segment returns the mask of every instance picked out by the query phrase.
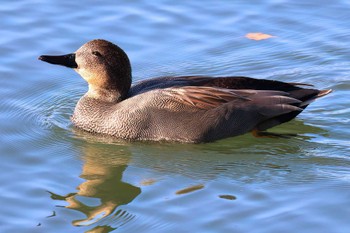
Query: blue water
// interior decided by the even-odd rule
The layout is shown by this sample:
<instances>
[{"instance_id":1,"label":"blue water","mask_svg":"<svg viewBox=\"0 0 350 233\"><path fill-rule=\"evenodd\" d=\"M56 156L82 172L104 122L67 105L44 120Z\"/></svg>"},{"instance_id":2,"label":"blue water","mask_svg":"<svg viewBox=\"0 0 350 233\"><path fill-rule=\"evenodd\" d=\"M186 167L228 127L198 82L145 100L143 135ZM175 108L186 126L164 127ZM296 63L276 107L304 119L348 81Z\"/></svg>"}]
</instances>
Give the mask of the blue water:
<instances>
[{"instance_id":1,"label":"blue water","mask_svg":"<svg viewBox=\"0 0 350 233\"><path fill-rule=\"evenodd\" d=\"M330 1L290 1L286 0L250 1L102 1L14 1L6 0L1 2L0 57L0 152L2 162L0 166L0 232L269 232L350 232L350 134L349 130L350 106L350 51L349 47L350 3L344 0ZM72 70L46 64L36 59L41 54L64 54L73 52L86 42L96 38L107 39L117 44L127 52L132 63L134 81L165 75L240 75L284 81L310 83L321 89L331 88L334 92L310 105L297 119L273 129L276 133L294 133L298 136L288 139L254 138L249 134L212 143L195 145L169 143L117 142L96 137L74 129L69 120L77 101L87 90L87 84ZM246 38L247 33L260 32L274 36L268 39L257 41Z\"/></svg>"}]
</instances>

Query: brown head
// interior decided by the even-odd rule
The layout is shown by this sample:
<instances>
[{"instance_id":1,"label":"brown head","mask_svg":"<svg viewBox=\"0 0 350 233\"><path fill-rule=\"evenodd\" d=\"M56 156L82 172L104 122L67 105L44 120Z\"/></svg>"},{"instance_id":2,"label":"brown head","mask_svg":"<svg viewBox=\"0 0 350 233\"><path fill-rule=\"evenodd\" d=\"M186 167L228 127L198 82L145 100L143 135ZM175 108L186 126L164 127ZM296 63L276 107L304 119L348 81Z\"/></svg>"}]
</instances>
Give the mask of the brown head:
<instances>
[{"instance_id":1,"label":"brown head","mask_svg":"<svg viewBox=\"0 0 350 233\"><path fill-rule=\"evenodd\" d=\"M89 86L88 96L104 101L113 102L119 102L126 98L131 85L131 66L128 58L125 52L121 48L114 44L105 40L97 39L88 42L82 46L74 53L58 56L53 56L43 55L38 58L41 60L53 64L62 65L73 69L77 72L88 82Z\"/></svg>"}]
</instances>

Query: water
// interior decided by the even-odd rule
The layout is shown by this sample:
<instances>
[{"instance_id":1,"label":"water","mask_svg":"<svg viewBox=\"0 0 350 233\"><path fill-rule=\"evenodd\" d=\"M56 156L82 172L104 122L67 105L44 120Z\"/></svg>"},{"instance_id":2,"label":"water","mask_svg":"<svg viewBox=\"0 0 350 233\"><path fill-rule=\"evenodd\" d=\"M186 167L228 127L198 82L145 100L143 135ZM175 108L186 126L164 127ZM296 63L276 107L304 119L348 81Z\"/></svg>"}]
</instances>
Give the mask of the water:
<instances>
[{"instance_id":1,"label":"water","mask_svg":"<svg viewBox=\"0 0 350 233\"><path fill-rule=\"evenodd\" d=\"M286 1L280 0L258 1L131 1L87 1L82 4L77 1L5 1L1 3L0 58L0 152L2 160L0 182L0 232L7 232L345 232L350 232L350 178L349 119L350 115L349 74L350 70L349 27L350 3L344 0L332 1ZM196 74L215 75L241 75L285 81L313 83L319 89L332 88L334 92L314 103L296 119L272 130L279 133L298 133L297 137L286 139L254 138L248 135L218 141L213 143L194 145L168 143L112 142L75 130L69 120L77 100L87 89L85 82L71 70L46 64L37 60L40 54L63 54L73 52L84 43L95 38L104 38L120 45L128 54L132 62L134 81L156 76ZM261 32L275 36L266 40L256 41L247 39L245 35L252 32Z\"/></svg>"}]
</instances>

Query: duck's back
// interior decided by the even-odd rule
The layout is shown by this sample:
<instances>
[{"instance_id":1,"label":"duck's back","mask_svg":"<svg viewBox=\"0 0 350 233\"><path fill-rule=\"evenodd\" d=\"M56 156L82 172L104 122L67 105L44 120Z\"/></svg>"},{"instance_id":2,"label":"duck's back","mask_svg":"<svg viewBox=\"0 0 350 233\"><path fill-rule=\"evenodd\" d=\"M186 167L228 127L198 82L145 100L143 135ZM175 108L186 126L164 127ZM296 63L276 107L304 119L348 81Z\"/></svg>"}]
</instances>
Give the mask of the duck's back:
<instances>
[{"instance_id":1,"label":"duck's back","mask_svg":"<svg viewBox=\"0 0 350 233\"><path fill-rule=\"evenodd\" d=\"M292 97L302 100L305 100L317 95L321 92L317 89L305 88L299 86L307 86L309 87L313 85L298 83L289 83L272 80L262 79L258 79L240 76L220 77L198 76L167 76L163 77L154 78L138 82L138 83L132 86L129 92L129 96L133 96L148 91L156 89L160 89L172 87L197 86L201 86L216 87L230 89L241 89L264 90L272 90L288 92Z\"/></svg>"}]
</instances>

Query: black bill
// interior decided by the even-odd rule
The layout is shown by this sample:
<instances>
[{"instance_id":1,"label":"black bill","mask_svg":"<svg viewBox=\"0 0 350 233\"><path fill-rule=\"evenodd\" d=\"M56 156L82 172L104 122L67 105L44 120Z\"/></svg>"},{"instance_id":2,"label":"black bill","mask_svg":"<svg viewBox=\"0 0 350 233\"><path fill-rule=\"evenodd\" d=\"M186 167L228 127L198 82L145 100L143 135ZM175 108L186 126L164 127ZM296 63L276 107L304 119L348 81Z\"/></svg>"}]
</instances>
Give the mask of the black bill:
<instances>
[{"instance_id":1,"label":"black bill","mask_svg":"<svg viewBox=\"0 0 350 233\"><path fill-rule=\"evenodd\" d=\"M65 66L71 68L77 68L78 66L75 60L75 53L70 53L72 54L69 54L57 56L43 55L38 58L40 60L53 64Z\"/></svg>"}]
</instances>

